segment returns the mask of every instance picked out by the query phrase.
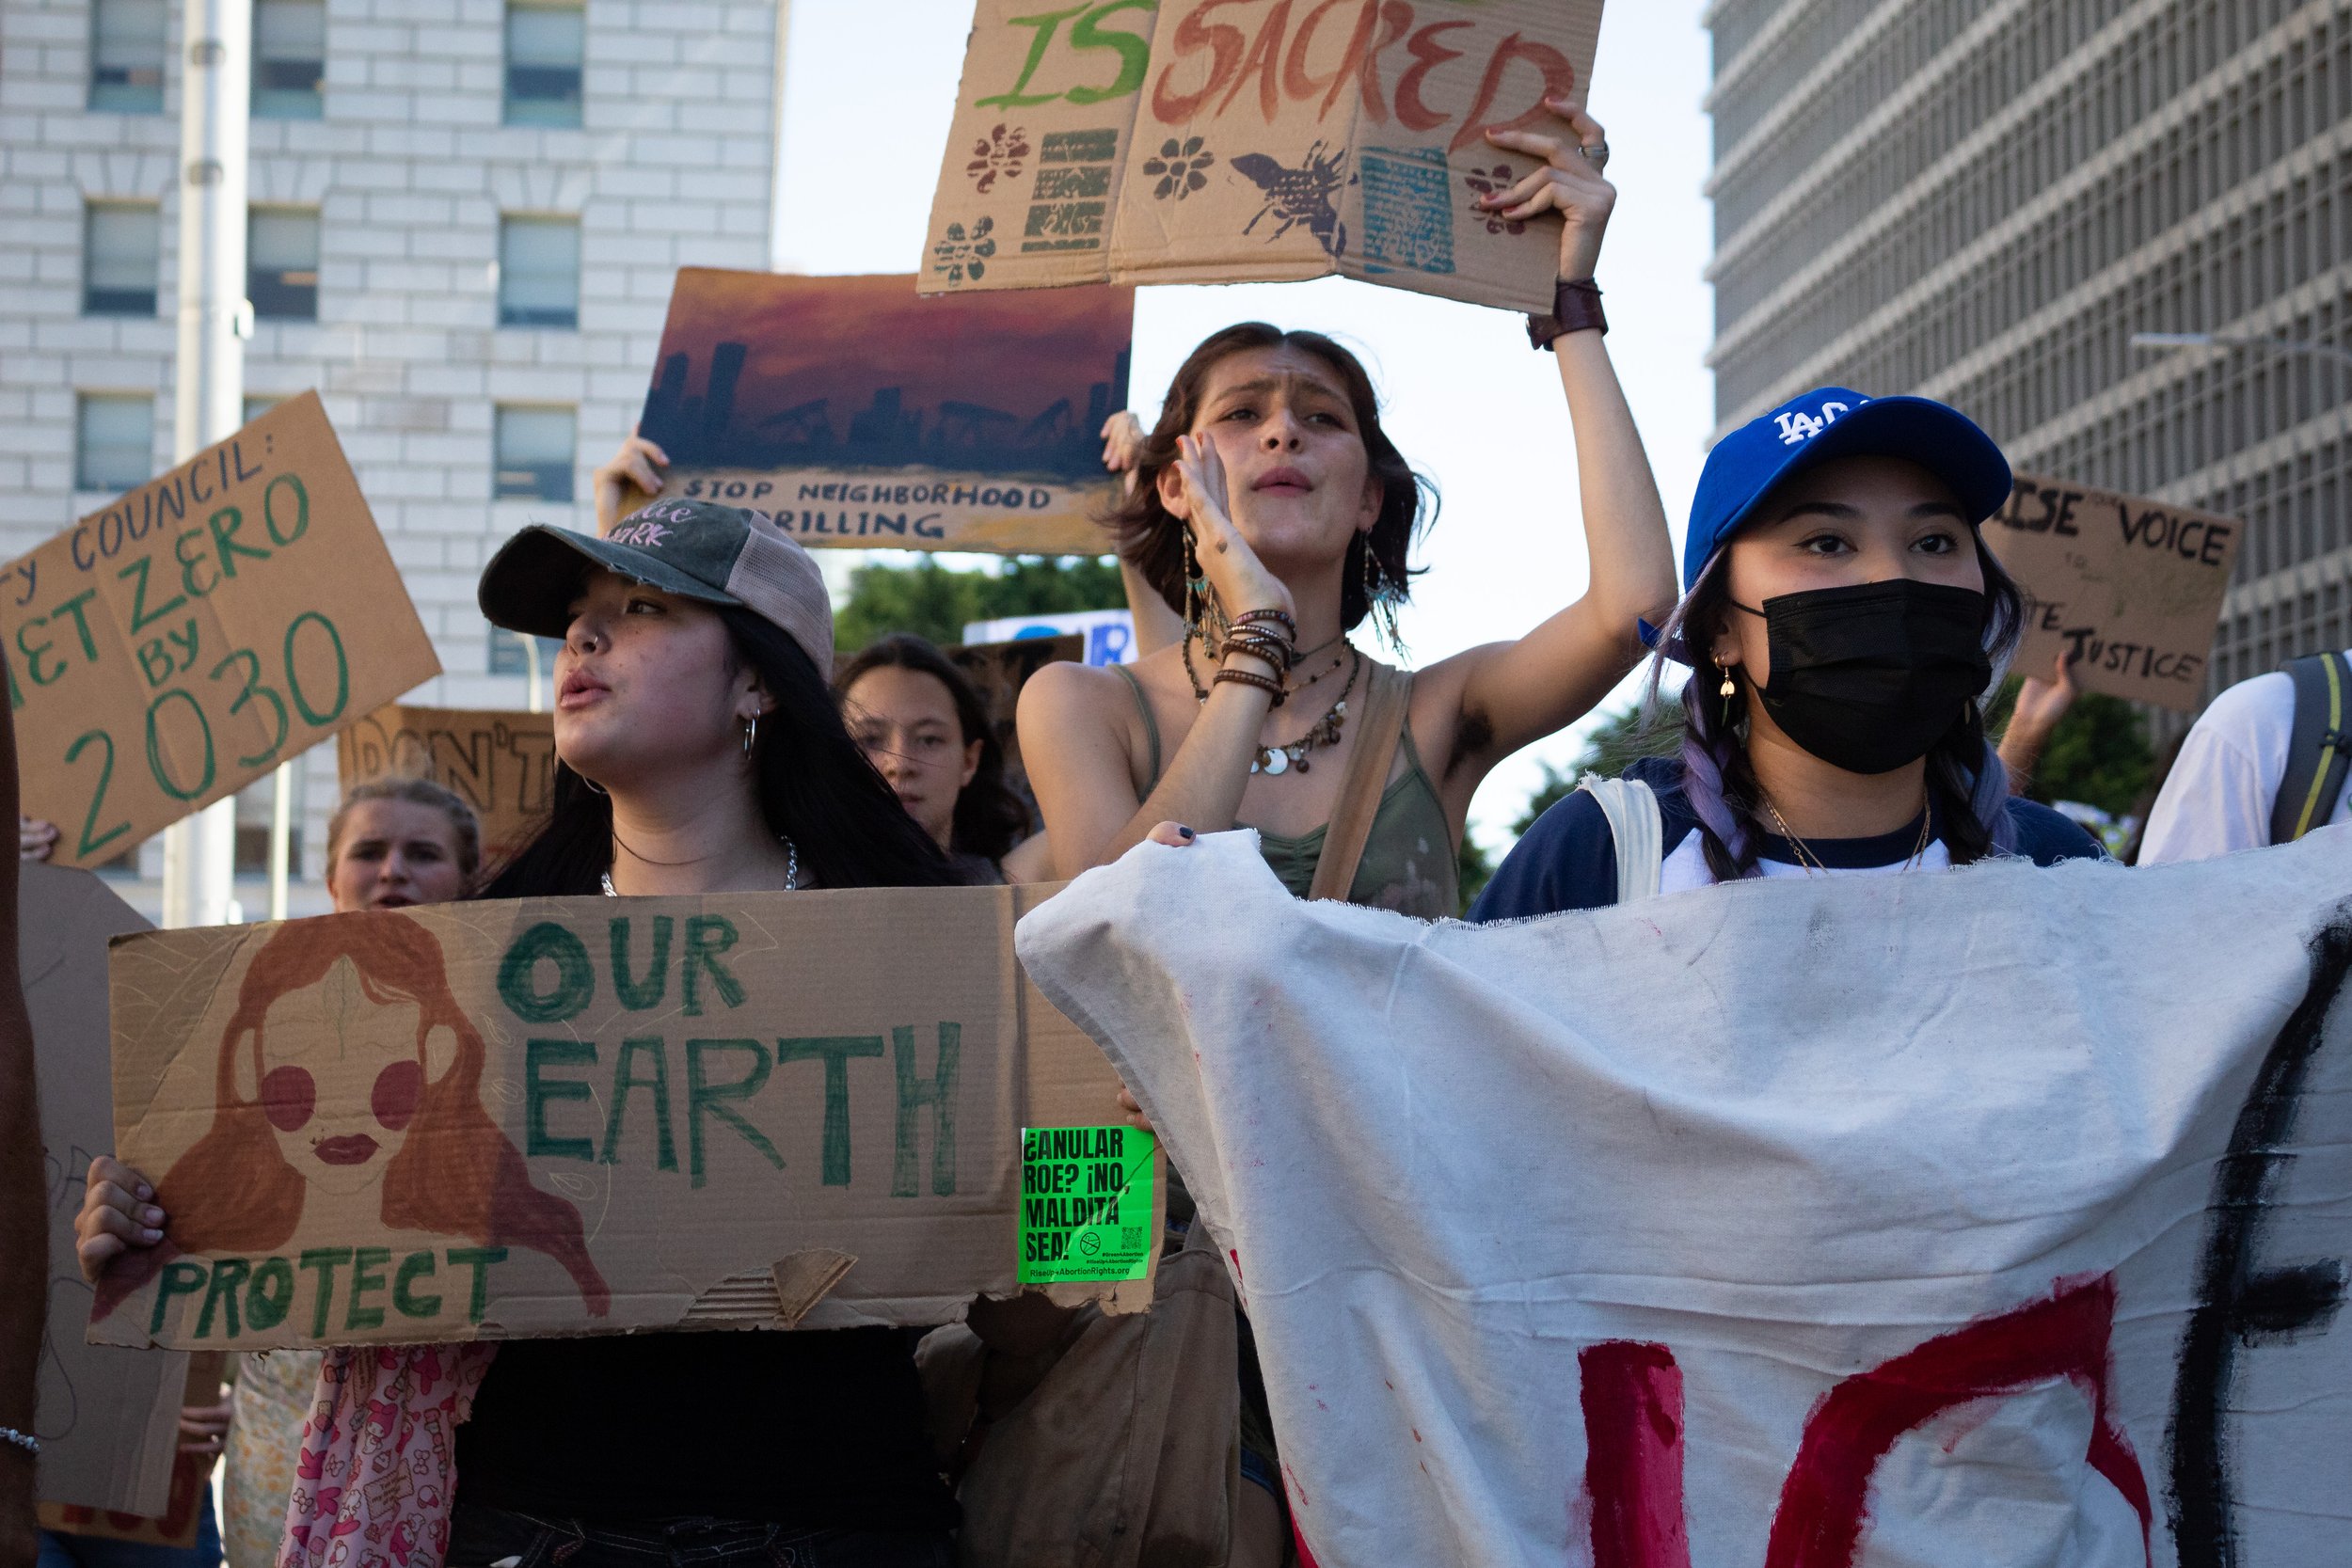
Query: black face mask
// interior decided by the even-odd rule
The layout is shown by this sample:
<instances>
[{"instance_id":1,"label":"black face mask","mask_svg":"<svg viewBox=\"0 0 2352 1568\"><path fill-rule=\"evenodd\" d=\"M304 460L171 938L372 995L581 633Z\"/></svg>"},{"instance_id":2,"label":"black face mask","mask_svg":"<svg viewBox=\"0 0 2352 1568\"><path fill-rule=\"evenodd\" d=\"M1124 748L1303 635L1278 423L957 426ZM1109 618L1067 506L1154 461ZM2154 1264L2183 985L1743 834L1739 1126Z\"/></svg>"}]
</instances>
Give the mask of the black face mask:
<instances>
[{"instance_id":1,"label":"black face mask","mask_svg":"<svg viewBox=\"0 0 2352 1568\"><path fill-rule=\"evenodd\" d=\"M1991 664L1982 643L1986 604L1981 592L1899 578L1868 584L1798 593L1766 599L1760 610L1736 607L1766 620L1772 684L1755 689L1766 711L1796 745L1836 767L1865 775L1890 772L1924 755L1963 716L1964 705L1991 683Z\"/></svg>"}]
</instances>

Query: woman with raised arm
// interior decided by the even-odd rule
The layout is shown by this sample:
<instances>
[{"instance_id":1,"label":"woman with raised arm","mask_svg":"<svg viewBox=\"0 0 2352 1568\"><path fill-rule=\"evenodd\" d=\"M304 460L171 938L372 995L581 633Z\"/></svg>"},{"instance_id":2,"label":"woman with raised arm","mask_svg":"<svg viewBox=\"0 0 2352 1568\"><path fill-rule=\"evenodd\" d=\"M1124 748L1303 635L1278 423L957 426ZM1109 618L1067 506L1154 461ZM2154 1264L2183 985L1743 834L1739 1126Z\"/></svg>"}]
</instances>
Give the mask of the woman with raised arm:
<instances>
[{"instance_id":1,"label":"woman with raised arm","mask_svg":"<svg viewBox=\"0 0 2352 1568\"><path fill-rule=\"evenodd\" d=\"M348 1354L346 1380L325 1379L297 1487L280 1568L331 1568L354 1535L464 1568L559 1561L570 1568L634 1568L649 1560L743 1568L807 1561L888 1568L948 1568L955 1512L930 1454L909 1330L875 1328L830 1332L670 1333L387 1349ZM544 526L523 531L485 567L479 598L494 626L560 638L554 722L558 767L549 820L484 889L484 896L682 895L857 886L946 886L956 880L944 856L875 773L844 728L827 683L834 657L830 607L818 569L803 548L763 520L723 505L658 501L595 540ZM169 1235L174 1194L126 1171L127 1184L94 1187L81 1217L82 1259L94 1278L125 1247L153 1248ZM394 1489L340 1483L395 1466L415 1484Z\"/></svg>"},{"instance_id":2,"label":"woman with raised arm","mask_svg":"<svg viewBox=\"0 0 2352 1568\"><path fill-rule=\"evenodd\" d=\"M1562 217L1556 315L1531 322L1531 335L1553 352L1571 417L1591 573L1586 594L1518 641L1478 646L1407 676L1376 662L1347 640L1367 615L1389 620L1408 593L1407 547L1424 513L1424 485L1382 430L1371 383L1355 356L1325 336L1245 323L1211 336L1183 365L1136 467L1139 482L1115 515L1122 556L1188 624L1183 641L1125 668L1047 667L1025 687L1019 714L1023 750L1058 868L1065 877L1116 858L1165 819L1208 831L1254 826L1267 859L1295 893L1345 897L1429 918L1458 913L1456 854L1472 793L1496 762L1588 712L1639 658L1638 622L1661 616L1673 598L1673 555L1656 486L1605 348L1594 267L1615 194L1600 174L1607 151L1599 125L1558 102L1559 132L1490 132L1494 144L1539 159L1535 171L1484 204L1509 221L1556 211Z\"/></svg>"}]
</instances>

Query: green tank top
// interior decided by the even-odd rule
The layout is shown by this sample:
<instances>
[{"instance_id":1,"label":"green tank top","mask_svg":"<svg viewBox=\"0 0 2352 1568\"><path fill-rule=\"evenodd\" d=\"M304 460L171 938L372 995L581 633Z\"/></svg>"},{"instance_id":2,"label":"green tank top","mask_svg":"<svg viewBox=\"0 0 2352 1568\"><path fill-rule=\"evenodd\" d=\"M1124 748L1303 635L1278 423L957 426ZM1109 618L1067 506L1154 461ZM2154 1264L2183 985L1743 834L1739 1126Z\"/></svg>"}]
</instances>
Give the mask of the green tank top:
<instances>
[{"instance_id":1,"label":"green tank top","mask_svg":"<svg viewBox=\"0 0 2352 1568\"><path fill-rule=\"evenodd\" d=\"M1440 799L1419 757L1407 721L1398 739L1406 768L1384 790L1350 889L1348 901L1429 920L1460 915L1458 863ZM1295 836L1260 832L1262 855L1293 895L1304 898L1311 890L1327 832L1327 824ZM1137 678L1123 664L1111 666L1130 686L1150 743L1146 798L1156 785L1162 770L1162 743L1155 719Z\"/></svg>"}]
</instances>

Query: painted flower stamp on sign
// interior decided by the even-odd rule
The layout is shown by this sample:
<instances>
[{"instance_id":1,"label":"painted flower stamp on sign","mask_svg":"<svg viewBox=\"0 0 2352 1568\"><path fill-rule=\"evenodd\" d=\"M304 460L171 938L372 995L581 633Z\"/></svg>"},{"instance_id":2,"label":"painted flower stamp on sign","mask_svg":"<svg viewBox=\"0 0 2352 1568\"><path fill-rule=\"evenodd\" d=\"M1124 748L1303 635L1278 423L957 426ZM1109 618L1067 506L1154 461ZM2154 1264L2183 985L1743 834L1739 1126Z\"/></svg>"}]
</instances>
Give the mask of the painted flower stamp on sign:
<instances>
[{"instance_id":1,"label":"painted flower stamp on sign","mask_svg":"<svg viewBox=\"0 0 2352 1568\"><path fill-rule=\"evenodd\" d=\"M1021 175L1033 150L1024 129L1000 122L986 136L976 141L973 159L966 164L966 173L973 178L977 193L988 194L1001 176L1009 181Z\"/></svg>"},{"instance_id":2,"label":"painted flower stamp on sign","mask_svg":"<svg viewBox=\"0 0 2352 1568\"><path fill-rule=\"evenodd\" d=\"M1168 138L1157 156L1146 160L1141 166L1144 174L1158 177L1153 191L1154 199L1181 199L1207 185L1206 168L1216 161L1214 154L1204 149L1204 138L1196 135L1182 139Z\"/></svg>"},{"instance_id":3,"label":"painted flower stamp on sign","mask_svg":"<svg viewBox=\"0 0 2352 1568\"><path fill-rule=\"evenodd\" d=\"M996 253L993 218L984 216L974 224L968 233L963 224L957 222L948 224L942 239L933 245L933 271L945 275L950 283L961 283L968 277L976 281L985 276L987 261Z\"/></svg>"}]
</instances>

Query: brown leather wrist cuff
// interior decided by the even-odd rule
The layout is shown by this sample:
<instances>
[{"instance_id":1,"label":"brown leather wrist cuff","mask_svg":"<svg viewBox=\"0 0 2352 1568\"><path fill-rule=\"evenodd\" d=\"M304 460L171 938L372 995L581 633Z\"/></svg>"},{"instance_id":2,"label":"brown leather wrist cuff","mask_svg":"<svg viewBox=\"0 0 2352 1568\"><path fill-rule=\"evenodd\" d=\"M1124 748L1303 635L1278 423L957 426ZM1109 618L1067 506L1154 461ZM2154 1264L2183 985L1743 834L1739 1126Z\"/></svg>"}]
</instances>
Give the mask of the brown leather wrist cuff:
<instances>
[{"instance_id":1,"label":"brown leather wrist cuff","mask_svg":"<svg viewBox=\"0 0 2352 1568\"><path fill-rule=\"evenodd\" d=\"M1557 336L1585 330L1597 330L1605 335L1609 327L1601 306L1601 291L1593 279L1561 280L1556 284L1553 309L1549 315L1529 315L1526 325L1532 347L1538 351L1547 350Z\"/></svg>"}]
</instances>

